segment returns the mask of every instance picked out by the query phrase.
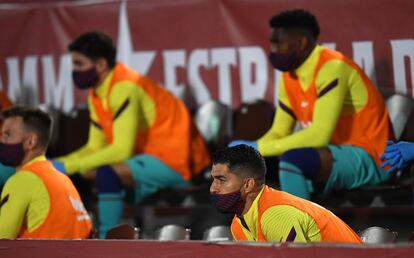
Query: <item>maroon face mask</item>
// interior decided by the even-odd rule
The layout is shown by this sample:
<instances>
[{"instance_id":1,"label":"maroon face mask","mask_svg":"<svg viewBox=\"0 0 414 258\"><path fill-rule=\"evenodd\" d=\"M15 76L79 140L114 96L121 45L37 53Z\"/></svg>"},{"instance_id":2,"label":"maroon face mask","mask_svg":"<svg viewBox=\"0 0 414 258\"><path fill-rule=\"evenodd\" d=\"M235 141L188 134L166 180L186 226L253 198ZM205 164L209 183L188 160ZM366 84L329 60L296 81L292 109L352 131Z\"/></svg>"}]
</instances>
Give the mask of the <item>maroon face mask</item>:
<instances>
[{"instance_id":1,"label":"maroon face mask","mask_svg":"<svg viewBox=\"0 0 414 258\"><path fill-rule=\"evenodd\" d=\"M276 69L284 72L289 71L295 68L296 67L294 67L298 59L298 54L295 50L294 52L281 54L282 53L269 53L269 60L273 67Z\"/></svg>"},{"instance_id":2,"label":"maroon face mask","mask_svg":"<svg viewBox=\"0 0 414 258\"><path fill-rule=\"evenodd\" d=\"M99 77L95 68L96 67L92 67L91 69L84 71L73 71L72 73L72 77L75 84L79 89L86 89L90 88L94 86L98 83L99 79Z\"/></svg>"},{"instance_id":3,"label":"maroon face mask","mask_svg":"<svg viewBox=\"0 0 414 258\"><path fill-rule=\"evenodd\" d=\"M5 144L0 142L0 163L1 163L7 166L16 167L20 165L21 165L25 155L23 148L23 144L22 143L16 144Z\"/></svg>"},{"instance_id":4,"label":"maroon face mask","mask_svg":"<svg viewBox=\"0 0 414 258\"><path fill-rule=\"evenodd\" d=\"M243 211L245 205L245 201L242 199L241 195L240 190L239 190L232 193L226 194L216 194L210 193L210 199L215 207L217 208L217 210L223 213L227 213L241 215Z\"/></svg>"}]
</instances>

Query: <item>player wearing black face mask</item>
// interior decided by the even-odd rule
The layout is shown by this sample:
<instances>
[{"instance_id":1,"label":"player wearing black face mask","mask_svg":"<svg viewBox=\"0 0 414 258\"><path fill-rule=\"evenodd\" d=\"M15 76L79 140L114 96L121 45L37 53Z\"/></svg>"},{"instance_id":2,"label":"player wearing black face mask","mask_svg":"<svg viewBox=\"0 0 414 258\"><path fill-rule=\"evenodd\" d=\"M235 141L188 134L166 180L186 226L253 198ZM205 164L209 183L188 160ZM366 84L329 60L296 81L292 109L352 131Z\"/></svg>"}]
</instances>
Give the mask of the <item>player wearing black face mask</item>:
<instances>
[{"instance_id":1,"label":"player wearing black face mask","mask_svg":"<svg viewBox=\"0 0 414 258\"><path fill-rule=\"evenodd\" d=\"M195 127L190 114L184 103L156 81L139 73L121 62L116 62L116 48L110 36L100 32L86 32L75 39L68 47L72 58L74 83L78 88L88 90L88 105L91 123L87 142L84 146L53 161L55 167L69 175L79 172L85 178L95 183L98 193L99 237L104 238L107 230L120 222L123 209L123 188L133 190L133 201L137 204L156 191L165 188L181 188L191 184L191 177L201 172L210 162L208 151L202 137Z\"/></svg>"},{"instance_id":2,"label":"player wearing black face mask","mask_svg":"<svg viewBox=\"0 0 414 258\"><path fill-rule=\"evenodd\" d=\"M93 87L97 84L99 80L99 76L95 67L91 67L90 69L83 71L78 71L74 70L72 73L72 77L75 84L79 89L87 89Z\"/></svg>"},{"instance_id":3,"label":"player wearing black face mask","mask_svg":"<svg viewBox=\"0 0 414 258\"><path fill-rule=\"evenodd\" d=\"M20 165L24 158L25 154L25 153L23 149L23 143L12 144L8 144L1 142L0 143L0 162L5 165L8 166L15 167L19 165Z\"/></svg>"},{"instance_id":4,"label":"player wearing black face mask","mask_svg":"<svg viewBox=\"0 0 414 258\"><path fill-rule=\"evenodd\" d=\"M80 89L84 90L98 87L100 85L115 66L116 49L111 38L104 34L99 32L94 33L88 33L81 36L75 41L70 44L68 48L71 53L73 66L72 76L75 86Z\"/></svg>"},{"instance_id":5,"label":"player wearing black face mask","mask_svg":"<svg viewBox=\"0 0 414 258\"><path fill-rule=\"evenodd\" d=\"M0 162L17 168L16 173L9 178L2 190L0 204L0 238L86 238L90 235L92 227L89 216L82 203L79 194L69 178L55 169L51 163L45 158L45 154L51 134L52 120L50 116L40 110L22 107L14 107L1 112L3 123L0 150Z\"/></svg>"},{"instance_id":6,"label":"player wearing black face mask","mask_svg":"<svg viewBox=\"0 0 414 258\"><path fill-rule=\"evenodd\" d=\"M271 129L254 142L237 139L228 146L234 146L240 142L254 147L265 157L278 156L280 161L278 175L282 190L309 200L313 189L327 194L334 189L352 189L367 185L376 185L386 181L391 177L380 166L380 156L383 152L388 139L393 139L393 134L383 97L361 68L352 60L339 52L317 44L319 33L319 26L316 17L308 11L300 9L281 11L270 19L270 48L269 61L274 68L281 71L278 81L278 106ZM302 130L294 131L295 124L299 124ZM316 187L309 187L308 180L316 184Z\"/></svg>"},{"instance_id":7,"label":"player wearing black face mask","mask_svg":"<svg viewBox=\"0 0 414 258\"><path fill-rule=\"evenodd\" d=\"M282 242L288 241L295 242L318 242L322 241L333 242L361 243L360 237L342 221L332 213L320 206L308 201L274 189L265 184L266 167L263 157L252 147L243 144L218 151L214 156L211 176L213 180L209 190L213 204L220 212L234 214L231 230L235 240Z\"/></svg>"}]
</instances>

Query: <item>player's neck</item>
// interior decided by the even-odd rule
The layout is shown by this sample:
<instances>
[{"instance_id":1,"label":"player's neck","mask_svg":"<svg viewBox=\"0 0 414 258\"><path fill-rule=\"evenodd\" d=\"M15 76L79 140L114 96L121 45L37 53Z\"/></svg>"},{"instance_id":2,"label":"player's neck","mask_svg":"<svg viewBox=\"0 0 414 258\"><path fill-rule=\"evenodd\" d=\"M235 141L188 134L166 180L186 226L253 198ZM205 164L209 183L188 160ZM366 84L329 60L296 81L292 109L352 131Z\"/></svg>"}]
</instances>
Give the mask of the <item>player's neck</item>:
<instances>
[{"instance_id":1,"label":"player's neck","mask_svg":"<svg viewBox=\"0 0 414 258\"><path fill-rule=\"evenodd\" d=\"M32 150L27 151L27 152L19 167L21 167L23 166L32 160L40 156L45 155L45 153L43 149L37 148Z\"/></svg>"},{"instance_id":2,"label":"player's neck","mask_svg":"<svg viewBox=\"0 0 414 258\"><path fill-rule=\"evenodd\" d=\"M242 215L246 214L248 212L252 205L255 200L263 188L264 186L263 184L262 186L255 188L256 189L247 195L245 204Z\"/></svg>"}]
</instances>

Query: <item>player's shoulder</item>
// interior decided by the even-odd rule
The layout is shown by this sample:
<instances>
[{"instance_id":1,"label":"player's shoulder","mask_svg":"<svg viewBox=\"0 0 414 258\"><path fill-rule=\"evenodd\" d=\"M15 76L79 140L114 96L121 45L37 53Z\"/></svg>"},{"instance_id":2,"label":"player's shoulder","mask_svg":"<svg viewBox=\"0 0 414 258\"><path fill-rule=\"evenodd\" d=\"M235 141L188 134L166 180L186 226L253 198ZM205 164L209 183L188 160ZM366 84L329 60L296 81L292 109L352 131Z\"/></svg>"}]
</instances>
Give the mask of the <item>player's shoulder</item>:
<instances>
[{"instance_id":1,"label":"player's shoulder","mask_svg":"<svg viewBox=\"0 0 414 258\"><path fill-rule=\"evenodd\" d=\"M38 176L30 171L26 170L19 170L8 180L34 180L38 179Z\"/></svg>"},{"instance_id":2,"label":"player's shoulder","mask_svg":"<svg viewBox=\"0 0 414 258\"><path fill-rule=\"evenodd\" d=\"M318 85L322 82L323 85L332 81L339 78L349 78L351 75L356 73L356 71L353 66L341 59L333 59L326 61L321 67L316 78L316 84Z\"/></svg>"},{"instance_id":3,"label":"player's shoulder","mask_svg":"<svg viewBox=\"0 0 414 258\"><path fill-rule=\"evenodd\" d=\"M337 68L338 69L353 69L352 65L354 64L354 61L350 58L341 52L336 50L329 49L321 46L319 49L321 53L325 53L328 57L321 67L321 70L326 68L333 69Z\"/></svg>"},{"instance_id":4,"label":"player's shoulder","mask_svg":"<svg viewBox=\"0 0 414 258\"><path fill-rule=\"evenodd\" d=\"M303 215L307 213L291 205L283 204L280 204L272 206L266 210L263 214L263 216L268 215L266 216L277 217L282 217L291 218Z\"/></svg>"},{"instance_id":5,"label":"player's shoulder","mask_svg":"<svg viewBox=\"0 0 414 258\"><path fill-rule=\"evenodd\" d=\"M135 96L139 96L145 94L146 94L145 89L138 84L137 82L129 81L119 81L113 86L111 94L111 97L120 97L131 96L131 97Z\"/></svg>"},{"instance_id":6,"label":"player's shoulder","mask_svg":"<svg viewBox=\"0 0 414 258\"><path fill-rule=\"evenodd\" d=\"M323 73L323 71L328 69L332 71L332 70L336 70L345 69L353 70L352 65L351 67L348 63L341 59L331 59L327 61L321 66L321 70Z\"/></svg>"},{"instance_id":7,"label":"player's shoulder","mask_svg":"<svg viewBox=\"0 0 414 258\"><path fill-rule=\"evenodd\" d=\"M29 171L25 170L19 170L12 176L8 179L5 185L5 189L14 189L12 190L27 189L32 188L40 183L42 183L42 180L35 174Z\"/></svg>"}]
</instances>

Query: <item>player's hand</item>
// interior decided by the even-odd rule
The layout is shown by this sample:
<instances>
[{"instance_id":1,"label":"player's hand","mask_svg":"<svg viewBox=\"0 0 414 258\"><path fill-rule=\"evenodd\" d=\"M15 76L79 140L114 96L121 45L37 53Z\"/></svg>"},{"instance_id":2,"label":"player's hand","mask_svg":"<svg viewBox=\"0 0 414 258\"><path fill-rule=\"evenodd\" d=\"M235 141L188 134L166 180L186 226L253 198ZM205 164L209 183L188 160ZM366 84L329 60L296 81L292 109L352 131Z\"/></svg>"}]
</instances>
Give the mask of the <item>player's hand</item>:
<instances>
[{"instance_id":1,"label":"player's hand","mask_svg":"<svg viewBox=\"0 0 414 258\"><path fill-rule=\"evenodd\" d=\"M388 166L390 167L386 170L389 173L400 170L408 165L414 158L414 143L404 142L403 141L396 143L392 141L387 141L387 145L380 159L385 162L381 165L382 169Z\"/></svg>"},{"instance_id":2,"label":"player's hand","mask_svg":"<svg viewBox=\"0 0 414 258\"><path fill-rule=\"evenodd\" d=\"M65 174L67 173L65 172L67 172L65 168L64 163L56 160L51 160L52 163L55 168L56 169L61 172Z\"/></svg>"},{"instance_id":3,"label":"player's hand","mask_svg":"<svg viewBox=\"0 0 414 258\"><path fill-rule=\"evenodd\" d=\"M228 147L232 147L243 144L247 145L251 147L252 147L257 150L258 148L257 142L253 141L241 140L237 140L230 142L228 145Z\"/></svg>"}]
</instances>

